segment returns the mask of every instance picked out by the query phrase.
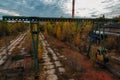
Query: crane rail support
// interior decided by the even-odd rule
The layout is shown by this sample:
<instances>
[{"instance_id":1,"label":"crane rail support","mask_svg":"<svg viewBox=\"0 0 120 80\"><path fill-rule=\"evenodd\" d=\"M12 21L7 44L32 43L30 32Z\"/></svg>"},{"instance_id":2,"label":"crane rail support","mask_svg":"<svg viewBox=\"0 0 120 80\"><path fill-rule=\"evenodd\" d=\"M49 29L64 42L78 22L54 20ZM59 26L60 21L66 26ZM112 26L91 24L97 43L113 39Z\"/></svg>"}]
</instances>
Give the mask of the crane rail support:
<instances>
[{"instance_id":1,"label":"crane rail support","mask_svg":"<svg viewBox=\"0 0 120 80\"><path fill-rule=\"evenodd\" d=\"M111 56L111 59L115 62L120 65L120 58L116 58L115 56Z\"/></svg>"},{"instance_id":2,"label":"crane rail support","mask_svg":"<svg viewBox=\"0 0 120 80\"><path fill-rule=\"evenodd\" d=\"M19 16L3 16L3 20L8 21L50 21L59 22L66 21L70 22L77 21L75 22L85 21L89 21L102 22L110 22L110 21L114 22L118 22L119 20L118 19L114 19L104 18L105 19L97 18L64 18L50 17L33 17Z\"/></svg>"},{"instance_id":3,"label":"crane rail support","mask_svg":"<svg viewBox=\"0 0 120 80\"><path fill-rule=\"evenodd\" d=\"M106 66L107 70L113 74L115 76L119 78L120 78L120 71L115 69L110 65Z\"/></svg>"}]
</instances>

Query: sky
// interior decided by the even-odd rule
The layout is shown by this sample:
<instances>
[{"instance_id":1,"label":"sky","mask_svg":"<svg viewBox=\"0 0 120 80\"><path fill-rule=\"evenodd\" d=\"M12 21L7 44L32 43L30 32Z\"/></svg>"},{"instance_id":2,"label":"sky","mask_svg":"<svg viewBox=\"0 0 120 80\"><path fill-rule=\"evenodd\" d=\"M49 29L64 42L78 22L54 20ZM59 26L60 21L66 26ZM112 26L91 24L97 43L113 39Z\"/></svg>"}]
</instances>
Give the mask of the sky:
<instances>
[{"instance_id":1,"label":"sky","mask_svg":"<svg viewBox=\"0 0 120 80\"><path fill-rule=\"evenodd\" d=\"M0 19L3 15L20 16L30 16L47 17L61 17L59 16L67 17L71 17L72 9L72 0L0 0ZM75 17L88 18L95 17L99 17L103 15L103 14L108 18L110 18L120 15L120 0L75 0Z\"/></svg>"}]
</instances>

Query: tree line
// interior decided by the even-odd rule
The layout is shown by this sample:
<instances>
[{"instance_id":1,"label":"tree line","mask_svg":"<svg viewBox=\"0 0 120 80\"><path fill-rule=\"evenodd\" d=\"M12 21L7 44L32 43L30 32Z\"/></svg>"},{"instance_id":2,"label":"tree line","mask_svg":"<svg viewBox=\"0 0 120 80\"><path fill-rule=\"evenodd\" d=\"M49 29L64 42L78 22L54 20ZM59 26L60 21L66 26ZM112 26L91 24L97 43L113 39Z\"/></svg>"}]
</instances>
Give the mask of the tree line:
<instances>
[{"instance_id":1,"label":"tree line","mask_svg":"<svg viewBox=\"0 0 120 80\"><path fill-rule=\"evenodd\" d=\"M87 47L87 42L86 44L88 36L88 35L92 27L92 23L91 21L88 21L79 23L73 22L47 22L44 24L42 26L43 29L40 30L43 30L44 35L46 36L50 35L53 36L59 40L64 41L62 42L70 43L71 45L76 47L77 48L81 48L79 47L84 46L84 48Z\"/></svg>"},{"instance_id":2,"label":"tree line","mask_svg":"<svg viewBox=\"0 0 120 80\"><path fill-rule=\"evenodd\" d=\"M19 22L10 22L0 21L0 37L4 36L15 35L19 34L21 32L25 31L27 28L28 24L27 23Z\"/></svg>"},{"instance_id":3,"label":"tree line","mask_svg":"<svg viewBox=\"0 0 120 80\"><path fill-rule=\"evenodd\" d=\"M77 48L81 51L87 51L88 47L88 46L90 43L89 38L89 34L92 29L93 24L92 23L91 21L85 21L83 22L78 23L76 22L44 22L46 23L40 26L42 26L41 29L46 37L49 36L49 35L54 37L57 38L57 39L62 41L68 43L76 48ZM117 43L115 42L119 40L120 40L120 37L110 36L108 36L105 40L105 44L104 44L106 48L111 49L117 49L115 50L119 52L120 45ZM111 43L116 43L113 45L111 45Z\"/></svg>"}]
</instances>

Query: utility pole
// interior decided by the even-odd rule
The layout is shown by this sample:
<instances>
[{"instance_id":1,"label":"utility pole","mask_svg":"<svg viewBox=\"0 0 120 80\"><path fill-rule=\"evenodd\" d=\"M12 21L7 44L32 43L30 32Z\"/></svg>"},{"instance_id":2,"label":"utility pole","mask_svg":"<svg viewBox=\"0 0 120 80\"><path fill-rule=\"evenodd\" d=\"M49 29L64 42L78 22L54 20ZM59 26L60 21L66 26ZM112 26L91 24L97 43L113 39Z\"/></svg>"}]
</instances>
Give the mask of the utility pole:
<instances>
[{"instance_id":1,"label":"utility pole","mask_svg":"<svg viewBox=\"0 0 120 80\"><path fill-rule=\"evenodd\" d=\"M72 18L74 18L75 10L75 0L73 0L72 3Z\"/></svg>"}]
</instances>

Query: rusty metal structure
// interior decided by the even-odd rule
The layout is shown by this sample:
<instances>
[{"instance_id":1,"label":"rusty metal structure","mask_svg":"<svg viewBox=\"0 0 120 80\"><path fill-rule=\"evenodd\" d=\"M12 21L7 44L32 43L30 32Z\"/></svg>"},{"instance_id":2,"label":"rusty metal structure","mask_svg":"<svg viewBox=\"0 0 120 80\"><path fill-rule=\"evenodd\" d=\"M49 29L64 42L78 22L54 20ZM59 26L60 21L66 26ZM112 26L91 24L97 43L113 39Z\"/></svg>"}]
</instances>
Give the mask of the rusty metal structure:
<instances>
[{"instance_id":1,"label":"rusty metal structure","mask_svg":"<svg viewBox=\"0 0 120 80\"><path fill-rule=\"evenodd\" d=\"M95 19L91 18L61 18L45 17L33 17L19 16L3 16L3 20L6 21L21 21L25 22L26 21L30 23L30 29L32 41L33 56L34 61L35 73L35 80L38 80L38 73L39 69L38 58L38 46L39 40L38 36L40 31L39 30L40 22L52 21L53 22L74 22L79 23L85 21L91 21L93 25L97 23L102 23L103 24L109 22L117 22L120 20L112 19L103 18L105 19L101 18L103 19L99 18L93 18ZM74 9L73 11L73 17L74 17ZM74 2L74 0L73 0L73 4ZM35 26L36 25L38 26Z\"/></svg>"}]
</instances>

